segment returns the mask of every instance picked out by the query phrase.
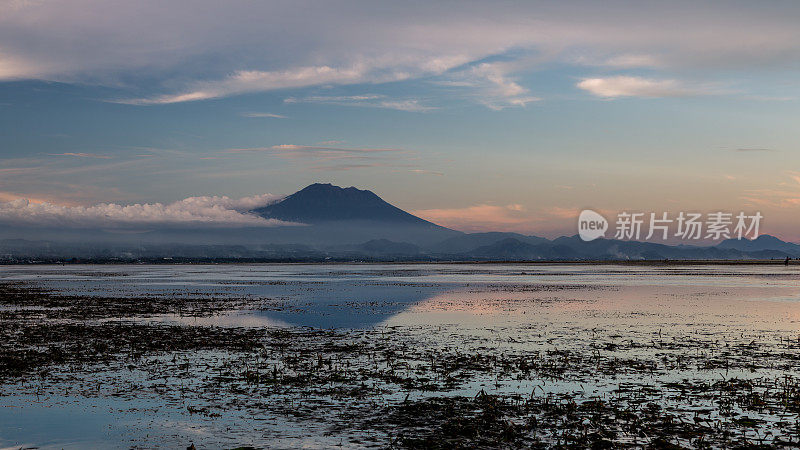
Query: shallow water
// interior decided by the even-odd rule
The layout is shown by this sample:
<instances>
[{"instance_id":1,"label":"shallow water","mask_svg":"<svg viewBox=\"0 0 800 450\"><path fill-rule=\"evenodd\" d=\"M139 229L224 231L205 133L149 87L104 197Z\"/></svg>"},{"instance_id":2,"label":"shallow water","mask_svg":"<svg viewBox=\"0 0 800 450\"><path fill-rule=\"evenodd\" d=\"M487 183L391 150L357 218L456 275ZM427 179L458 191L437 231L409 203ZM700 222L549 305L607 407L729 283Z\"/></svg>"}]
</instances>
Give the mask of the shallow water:
<instances>
[{"instance_id":1,"label":"shallow water","mask_svg":"<svg viewBox=\"0 0 800 450\"><path fill-rule=\"evenodd\" d=\"M173 313L102 319L201 327L266 327L292 330L304 327L341 330L357 339L388 339L398 346L414 346L416 351L522 355L537 352L603 353L603 359L667 360L689 351L726 353L721 348L752 342L768 348L780 346L784 339L800 338L800 266L660 266L480 264L397 264L275 265L0 266L0 281L23 281L33 286L70 295L130 298L164 296L191 298L247 299L251 306L200 317ZM194 399L152 389L153 375L142 369L125 369L122 365L76 378L72 383L20 382L0 387L0 447L34 446L60 448L95 446L187 446L189 441L208 446L263 445L290 447L362 446L364 440L348 440L352 433L334 433L325 419L305 420L280 416L271 408L258 414L252 407L219 406L214 417L186 411ZM472 374L446 394L474 396L480 390L504 394L540 392L580 392L586 395L607 395L625 383L656 384L685 379L699 380L799 375L785 368L746 370L733 363L734 368L699 371L695 368L653 371L652 375L583 373L557 380L517 379ZM213 351L179 355L192 366L228 364L240 357ZM387 402L430 395L421 391L397 391L369 401ZM197 404L223 404L231 398L202 396ZM141 395L131 395L131 385L142 385ZM199 383L194 377L183 377L180 383ZM299 401L286 396L274 401ZM346 404L331 409L347 411ZM192 386L180 386L195 395Z\"/></svg>"},{"instance_id":2,"label":"shallow water","mask_svg":"<svg viewBox=\"0 0 800 450\"><path fill-rule=\"evenodd\" d=\"M423 312L427 316L460 312L463 320L478 316L491 316L494 321L514 320L515 313L565 313L595 319L631 316L638 322L649 317L671 317L682 313L697 317L713 316L712 322L730 320L745 325L751 321L770 323L779 328L790 328L800 317L792 303L800 301L800 268L793 266L663 266L655 267L602 265L445 265L441 264L281 265L263 265L7 266L0 269L0 280L27 281L44 288L77 295L117 296L240 297L263 299L282 311L235 312L229 317L220 318L219 325L261 326L268 323L326 328L358 328L390 323L400 325L429 319L408 314ZM270 319L262 322L253 315Z\"/></svg>"}]
</instances>

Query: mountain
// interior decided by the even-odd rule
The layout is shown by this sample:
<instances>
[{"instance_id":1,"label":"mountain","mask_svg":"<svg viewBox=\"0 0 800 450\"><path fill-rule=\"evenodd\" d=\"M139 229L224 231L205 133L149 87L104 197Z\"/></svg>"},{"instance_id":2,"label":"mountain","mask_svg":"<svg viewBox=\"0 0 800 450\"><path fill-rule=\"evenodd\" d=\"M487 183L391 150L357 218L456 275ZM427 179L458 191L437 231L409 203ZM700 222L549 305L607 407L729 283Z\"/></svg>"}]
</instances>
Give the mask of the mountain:
<instances>
[{"instance_id":1,"label":"mountain","mask_svg":"<svg viewBox=\"0 0 800 450\"><path fill-rule=\"evenodd\" d=\"M327 246L332 245L357 244L370 240L388 240L426 246L464 233L440 226L413 215L386 202L373 192L352 187L344 188L330 184L317 183L308 186L276 203L252 210L252 213L264 217L305 224L308 226L285 226L262 232L264 240L271 242L296 243Z\"/></svg>"},{"instance_id":2,"label":"mountain","mask_svg":"<svg viewBox=\"0 0 800 450\"><path fill-rule=\"evenodd\" d=\"M332 258L339 259L371 260L386 261L411 260L424 260L428 257L423 254L418 246L405 242L396 242L385 239L375 239L359 244L332 246L325 248L325 252Z\"/></svg>"},{"instance_id":3,"label":"mountain","mask_svg":"<svg viewBox=\"0 0 800 450\"><path fill-rule=\"evenodd\" d=\"M286 221L312 224L328 222L349 221L370 221L397 224L405 224L434 227L439 226L404 211L388 203L369 190L361 190L354 187L344 188L330 184L317 183L308 186L276 203L251 211L265 218L272 218Z\"/></svg>"},{"instance_id":4,"label":"mountain","mask_svg":"<svg viewBox=\"0 0 800 450\"><path fill-rule=\"evenodd\" d=\"M700 246L682 245L678 246L638 241L623 241L611 239L597 239L586 243L576 235L568 237L564 236L553 240L553 244L568 247L587 259L610 260L657 260L661 259L682 260L692 260L715 259L719 260L784 258L787 254L781 251L773 250L765 250L760 252L710 246Z\"/></svg>"},{"instance_id":5,"label":"mountain","mask_svg":"<svg viewBox=\"0 0 800 450\"><path fill-rule=\"evenodd\" d=\"M480 233L471 233L453 237L438 243L429 248L430 251L439 254L447 254L454 255L464 253L468 253L480 247L489 246L505 239L514 239L520 242L535 245L550 243L550 241L544 238L533 236L528 236L517 233L507 232L484 232Z\"/></svg>"},{"instance_id":6,"label":"mountain","mask_svg":"<svg viewBox=\"0 0 800 450\"><path fill-rule=\"evenodd\" d=\"M568 247L564 246L554 245L550 243L536 245L513 238L504 238L492 244L476 248L466 254L470 257L477 259L510 260L552 260L577 259L581 256Z\"/></svg>"},{"instance_id":7,"label":"mountain","mask_svg":"<svg viewBox=\"0 0 800 450\"><path fill-rule=\"evenodd\" d=\"M782 250L762 249L741 250L734 248L707 247L683 245L678 246L636 241L622 241L611 239L597 239L586 243L576 235L562 237L541 243L531 243L511 237L502 237L489 244L454 255L450 254L439 254L435 256L443 259L486 260L629 260L727 260L782 259L792 255ZM453 238L449 241L463 241L466 236ZM440 247L448 241L439 244Z\"/></svg>"},{"instance_id":8,"label":"mountain","mask_svg":"<svg viewBox=\"0 0 800 450\"><path fill-rule=\"evenodd\" d=\"M385 239L375 239L366 242L358 246L358 249L366 253L374 255L382 255L401 256L418 255L420 252L419 248L415 245L403 242L395 242Z\"/></svg>"},{"instance_id":9,"label":"mountain","mask_svg":"<svg viewBox=\"0 0 800 450\"><path fill-rule=\"evenodd\" d=\"M780 251L796 257L800 255L800 245L783 241L776 237L769 235L761 235L752 240L744 239L728 239L720 243L717 247L725 249L734 249L747 252L753 252L769 250Z\"/></svg>"}]
</instances>

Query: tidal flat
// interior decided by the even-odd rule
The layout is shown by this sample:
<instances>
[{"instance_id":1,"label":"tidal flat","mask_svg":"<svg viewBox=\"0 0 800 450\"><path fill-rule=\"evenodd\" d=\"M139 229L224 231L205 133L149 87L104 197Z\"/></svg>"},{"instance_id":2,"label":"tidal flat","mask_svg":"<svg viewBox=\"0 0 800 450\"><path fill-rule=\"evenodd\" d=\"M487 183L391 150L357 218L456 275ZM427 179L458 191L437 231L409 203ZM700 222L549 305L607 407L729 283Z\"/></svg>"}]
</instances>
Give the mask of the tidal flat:
<instances>
[{"instance_id":1,"label":"tidal flat","mask_svg":"<svg viewBox=\"0 0 800 450\"><path fill-rule=\"evenodd\" d=\"M408 448L800 448L800 267L761 265L626 266L622 265L429 264L229 265L0 266L0 448L188 448Z\"/></svg>"}]
</instances>

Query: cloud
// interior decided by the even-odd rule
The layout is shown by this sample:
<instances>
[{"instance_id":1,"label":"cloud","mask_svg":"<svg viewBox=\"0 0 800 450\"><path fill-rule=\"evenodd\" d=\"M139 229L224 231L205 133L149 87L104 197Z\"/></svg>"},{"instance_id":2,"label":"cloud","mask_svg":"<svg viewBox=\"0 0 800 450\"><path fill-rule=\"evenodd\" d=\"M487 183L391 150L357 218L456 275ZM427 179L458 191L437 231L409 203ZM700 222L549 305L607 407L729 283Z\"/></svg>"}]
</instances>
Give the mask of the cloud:
<instances>
[{"instance_id":1,"label":"cloud","mask_svg":"<svg viewBox=\"0 0 800 450\"><path fill-rule=\"evenodd\" d=\"M311 167L312 170L325 171L346 171L358 169L377 168L396 167L394 164L377 162L373 162L371 163L349 163L327 164L316 165Z\"/></svg>"},{"instance_id":2,"label":"cloud","mask_svg":"<svg viewBox=\"0 0 800 450\"><path fill-rule=\"evenodd\" d=\"M527 103L539 101L540 98L528 95L528 90L520 85L515 81L509 78L508 74L512 66L501 63L482 63L472 68L473 74L480 79L484 79L489 86L485 88L482 102L488 107L492 109L499 110L511 106L520 106L525 107Z\"/></svg>"},{"instance_id":3,"label":"cloud","mask_svg":"<svg viewBox=\"0 0 800 450\"><path fill-rule=\"evenodd\" d=\"M471 96L478 102L493 110L500 110L510 107L525 107L528 103L540 101L539 97L529 95L529 90L521 85L511 77L510 73L520 69L520 64L505 62L495 62L491 63L481 63L467 67L460 71L450 74L450 79L440 82L440 85L460 88L469 87L473 89Z\"/></svg>"},{"instance_id":4,"label":"cloud","mask_svg":"<svg viewBox=\"0 0 800 450\"><path fill-rule=\"evenodd\" d=\"M66 152L64 153L48 154L51 156L68 156L84 158L110 159L112 158L106 155L102 155L90 153L80 153Z\"/></svg>"},{"instance_id":5,"label":"cloud","mask_svg":"<svg viewBox=\"0 0 800 450\"><path fill-rule=\"evenodd\" d=\"M297 103L306 102L329 103L343 103L356 104L360 102L371 101L385 98L385 95L371 94L362 94L360 95L336 96L308 96L303 98L289 97L284 99L284 103Z\"/></svg>"},{"instance_id":6,"label":"cloud","mask_svg":"<svg viewBox=\"0 0 800 450\"><path fill-rule=\"evenodd\" d=\"M738 148L734 150L737 152L754 152L758 153L765 152L776 152L776 150L768 148Z\"/></svg>"},{"instance_id":7,"label":"cloud","mask_svg":"<svg viewBox=\"0 0 800 450\"><path fill-rule=\"evenodd\" d=\"M658 67L664 64L658 58L652 55L644 54L623 54L608 58L601 64L604 66L616 68L629 68Z\"/></svg>"},{"instance_id":8,"label":"cloud","mask_svg":"<svg viewBox=\"0 0 800 450\"><path fill-rule=\"evenodd\" d=\"M534 221L527 215L524 206L517 204L513 204L502 206L486 204L480 204L464 208L415 210L411 213L415 215L443 226L469 232L490 230L497 231L513 231L530 229Z\"/></svg>"},{"instance_id":9,"label":"cloud","mask_svg":"<svg viewBox=\"0 0 800 450\"><path fill-rule=\"evenodd\" d=\"M435 171L424 169L409 169L410 172L418 174L427 174L439 176L443 176L445 175L443 172Z\"/></svg>"},{"instance_id":10,"label":"cloud","mask_svg":"<svg viewBox=\"0 0 800 450\"><path fill-rule=\"evenodd\" d=\"M615 76L603 78L585 78L577 83L577 87L597 96L606 98L629 97L645 97L650 98L673 97L682 97L702 94L701 91L687 87L678 81L669 79L652 79L630 76Z\"/></svg>"},{"instance_id":11,"label":"cloud","mask_svg":"<svg viewBox=\"0 0 800 450\"><path fill-rule=\"evenodd\" d=\"M38 171L40 169L37 167L9 167L7 168L0 168L0 174L12 175L25 174L33 173Z\"/></svg>"},{"instance_id":12,"label":"cloud","mask_svg":"<svg viewBox=\"0 0 800 450\"><path fill-rule=\"evenodd\" d=\"M483 203L461 208L416 210L411 213L430 221L451 228L467 232L502 231L506 232L531 233L557 236L562 235L565 229L572 229L577 218L581 208L567 208L556 206L540 208L536 210L530 210L521 204L494 205ZM600 210L603 214L610 214L610 211Z\"/></svg>"},{"instance_id":13,"label":"cloud","mask_svg":"<svg viewBox=\"0 0 800 450\"><path fill-rule=\"evenodd\" d=\"M648 54L629 54L619 54L611 56L593 55L581 55L573 59L573 63L581 65L594 66L616 69L651 68L656 68L665 66L664 62L654 55Z\"/></svg>"},{"instance_id":14,"label":"cloud","mask_svg":"<svg viewBox=\"0 0 800 450\"><path fill-rule=\"evenodd\" d=\"M439 108L423 104L421 100L417 99L390 99L383 95L371 94L366 94L362 95L340 96L309 96L300 98L290 97L285 99L283 103L316 103L360 107L383 108L411 112L426 112L434 110Z\"/></svg>"},{"instance_id":15,"label":"cloud","mask_svg":"<svg viewBox=\"0 0 800 450\"><path fill-rule=\"evenodd\" d=\"M579 215L580 211L578 208L567 208L554 206L554 207L545 208L544 212L549 215L555 217L563 219L577 219Z\"/></svg>"},{"instance_id":16,"label":"cloud","mask_svg":"<svg viewBox=\"0 0 800 450\"><path fill-rule=\"evenodd\" d=\"M415 152L399 148L354 148L318 145L281 144L268 147L238 148L225 150L229 153L264 153L306 164L309 169L323 171L340 171L357 169L380 168L406 169L419 167L419 163L416 159ZM329 141L335 143L339 141Z\"/></svg>"},{"instance_id":17,"label":"cloud","mask_svg":"<svg viewBox=\"0 0 800 450\"><path fill-rule=\"evenodd\" d=\"M255 112L248 112L250 113L246 113L240 114L244 117L251 118L270 118L285 119L288 117L287 116L276 114L271 113Z\"/></svg>"},{"instance_id":18,"label":"cloud","mask_svg":"<svg viewBox=\"0 0 800 450\"><path fill-rule=\"evenodd\" d=\"M437 107L428 106L423 104L418 99L410 99L408 100L386 100L378 102L376 105L370 105L375 107L411 112L426 112L438 109Z\"/></svg>"},{"instance_id":19,"label":"cloud","mask_svg":"<svg viewBox=\"0 0 800 450\"><path fill-rule=\"evenodd\" d=\"M24 199L17 199L0 204L0 223L17 226L60 227L71 228L118 228L129 229L159 226L202 227L265 227L294 224L273 219L267 219L248 213L251 209L269 204L282 198L269 194L234 199L225 196L201 197L192 197L168 204L157 203L124 205L109 203L98 204L93 206L65 206L42 201L34 202Z\"/></svg>"},{"instance_id":20,"label":"cloud","mask_svg":"<svg viewBox=\"0 0 800 450\"><path fill-rule=\"evenodd\" d=\"M741 197L747 206L764 207L779 209L795 209L800 207L800 193L796 192L778 192L767 190L753 190Z\"/></svg>"},{"instance_id":21,"label":"cloud","mask_svg":"<svg viewBox=\"0 0 800 450\"><path fill-rule=\"evenodd\" d=\"M317 171L345 171L361 169L375 169L379 168L390 169L397 171L408 171L419 174L444 175L444 173L419 167L421 163L415 159L415 152L399 148L355 148L320 145L281 144L268 147L263 147L228 149L227 153L257 153L261 152L304 163L309 169ZM327 141L332 144L338 144L342 141Z\"/></svg>"},{"instance_id":22,"label":"cloud","mask_svg":"<svg viewBox=\"0 0 800 450\"><path fill-rule=\"evenodd\" d=\"M499 74L475 74L480 83L452 80L477 101L494 107L521 106L536 99L528 94L507 95L522 85L520 75L555 66L569 65L690 71L712 78L729 76L733 69L782 71L791 75L800 57L800 29L797 25L798 4L786 1L766 9L755 3L740 3L734 8L688 1L638 3L634 9L628 1L566 2L463 3L455 10L435 2L414 3L413 7L381 7L357 1L325 2L316 5L310 15L304 2L193 1L189 15L185 2L102 0L0 2L0 80L34 79L113 86L131 90L126 102L144 105L197 101L247 93L315 86L381 83L403 80L449 81L453 73L506 59L516 64ZM415 108L401 103L396 108Z\"/></svg>"},{"instance_id":23,"label":"cloud","mask_svg":"<svg viewBox=\"0 0 800 450\"><path fill-rule=\"evenodd\" d=\"M406 153L406 150L395 148L352 148L325 146L315 146L291 144L282 144L269 147L237 148L225 150L229 153L262 152L266 152L288 158L338 159L343 159L357 157L366 157L366 155L393 153Z\"/></svg>"},{"instance_id":24,"label":"cloud","mask_svg":"<svg viewBox=\"0 0 800 450\"><path fill-rule=\"evenodd\" d=\"M787 171L783 174L792 181L783 181L779 183L780 188L774 189L766 188L745 190L741 198L750 205L755 206L767 207L786 210L794 210L800 207L800 172L794 171Z\"/></svg>"},{"instance_id":25,"label":"cloud","mask_svg":"<svg viewBox=\"0 0 800 450\"><path fill-rule=\"evenodd\" d=\"M44 203L49 200L42 198L37 197L39 196L34 197L30 195L21 195L14 192L0 191L0 203L9 202L20 199L25 198L28 202L33 203Z\"/></svg>"},{"instance_id":26,"label":"cloud","mask_svg":"<svg viewBox=\"0 0 800 450\"><path fill-rule=\"evenodd\" d=\"M799 98L792 96L778 96L756 95L744 95L740 97L745 100L748 100L760 102L788 102L795 101Z\"/></svg>"},{"instance_id":27,"label":"cloud","mask_svg":"<svg viewBox=\"0 0 800 450\"><path fill-rule=\"evenodd\" d=\"M351 84L361 81L366 81L366 67L359 65L343 68L325 66L312 66L295 68L281 71L267 71L247 70L237 71L233 74L220 80L199 82L195 83L189 91L177 94L169 94L146 98L119 100L117 102L139 105L168 104L211 99L252 92L262 92L272 90L313 86L329 83L342 84Z\"/></svg>"},{"instance_id":28,"label":"cloud","mask_svg":"<svg viewBox=\"0 0 800 450\"><path fill-rule=\"evenodd\" d=\"M800 29L795 25L800 6L790 1L768 8L742 2L733 8L688 1L638 3L634 9L628 1L586 2L515 2L498 4L472 1L450 9L436 2L422 2L406 8L394 7L381 8L358 1L324 2L309 15L303 2L254 2L243 0L193 2L188 15L186 2L100 0L0 2L0 80L45 80L119 87L121 102L142 105L179 103L276 90L417 80L408 90L438 82L449 82L455 95L498 109L529 104L538 98L518 89L527 89L525 75L563 65L617 69L640 68L697 75L713 85L736 73L774 71L792 77L800 56ZM591 86L590 79L608 82L609 78L586 77L594 94L608 98L619 96L685 96L687 86L665 84L664 75L652 75L656 85L619 88ZM381 107L421 113L433 107L409 94L410 99L388 100ZM472 80L458 79L471 71Z\"/></svg>"},{"instance_id":29,"label":"cloud","mask_svg":"<svg viewBox=\"0 0 800 450\"><path fill-rule=\"evenodd\" d=\"M298 67L279 71L242 70L222 79L194 83L188 91L176 94L168 94L151 97L115 100L119 103L138 105L168 104L211 99L249 93L315 86L327 84L346 85L365 83L382 83L403 80L419 76L441 73L453 67L443 62L433 64L429 61L416 62L410 65L395 65L392 61L380 59L359 60L354 64L335 67L327 65ZM451 65L460 65L462 61L451 61Z\"/></svg>"}]
</instances>

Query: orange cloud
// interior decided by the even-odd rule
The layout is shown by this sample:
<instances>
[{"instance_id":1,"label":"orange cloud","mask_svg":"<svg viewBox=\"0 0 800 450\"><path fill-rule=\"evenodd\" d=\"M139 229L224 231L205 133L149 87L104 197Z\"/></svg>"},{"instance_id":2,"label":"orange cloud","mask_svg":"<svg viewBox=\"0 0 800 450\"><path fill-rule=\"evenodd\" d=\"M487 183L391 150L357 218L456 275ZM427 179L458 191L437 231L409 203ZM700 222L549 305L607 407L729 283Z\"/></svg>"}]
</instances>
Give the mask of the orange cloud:
<instances>
[{"instance_id":1,"label":"orange cloud","mask_svg":"<svg viewBox=\"0 0 800 450\"><path fill-rule=\"evenodd\" d=\"M538 220L529 216L522 205L516 204L501 206L485 204L480 204L464 208L415 210L413 214L433 222L447 227L470 232L491 230L496 231L513 231L530 230L532 224Z\"/></svg>"},{"instance_id":2,"label":"orange cloud","mask_svg":"<svg viewBox=\"0 0 800 450\"><path fill-rule=\"evenodd\" d=\"M786 174L793 182L783 182L779 183L780 188L776 189L756 189L746 190L742 196L741 199L750 205L767 207L779 209L794 209L800 206L800 191L795 183L800 184L800 173L793 171L787 171Z\"/></svg>"},{"instance_id":3,"label":"orange cloud","mask_svg":"<svg viewBox=\"0 0 800 450\"><path fill-rule=\"evenodd\" d=\"M565 208L556 206L554 207L547 208L543 211L548 215L564 219L577 219L580 212L580 210L576 208Z\"/></svg>"},{"instance_id":4,"label":"orange cloud","mask_svg":"<svg viewBox=\"0 0 800 450\"><path fill-rule=\"evenodd\" d=\"M0 203L9 202L25 198L29 203L38 204L45 203L49 200L38 196L23 195L11 192L4 191L0 191Z\"/></svg>"}]
</instances>

